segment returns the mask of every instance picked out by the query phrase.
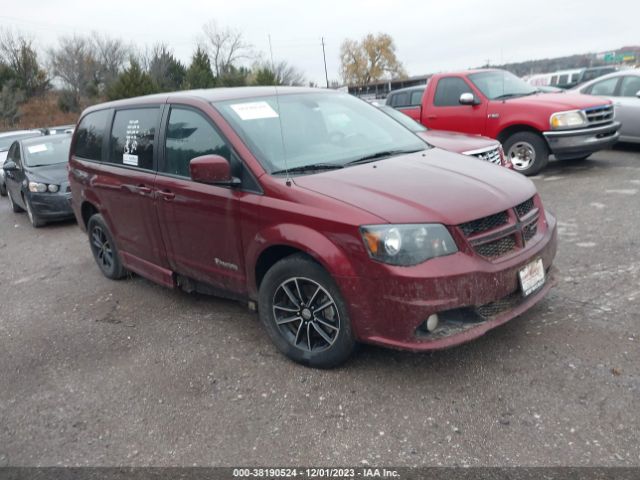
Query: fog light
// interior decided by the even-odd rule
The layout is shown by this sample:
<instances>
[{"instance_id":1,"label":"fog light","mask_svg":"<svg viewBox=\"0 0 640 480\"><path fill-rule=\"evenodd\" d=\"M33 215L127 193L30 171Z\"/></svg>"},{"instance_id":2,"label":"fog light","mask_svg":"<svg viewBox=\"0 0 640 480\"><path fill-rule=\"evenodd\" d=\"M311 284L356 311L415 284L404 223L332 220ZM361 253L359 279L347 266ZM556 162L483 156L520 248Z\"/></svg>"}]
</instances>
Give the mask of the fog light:
<instances>
[{"instance_id":1,"label":"fog light","mask_svg":"<svg viewBox=\"0 0 640 480\"><path fill-rule=\"evenodd\" d=\"M439 319L437 314L433 314L428 317L428 318L426 322L426 327L429 332L433 332L438 326L439 322Z\"/></svg>"}]
</instances>

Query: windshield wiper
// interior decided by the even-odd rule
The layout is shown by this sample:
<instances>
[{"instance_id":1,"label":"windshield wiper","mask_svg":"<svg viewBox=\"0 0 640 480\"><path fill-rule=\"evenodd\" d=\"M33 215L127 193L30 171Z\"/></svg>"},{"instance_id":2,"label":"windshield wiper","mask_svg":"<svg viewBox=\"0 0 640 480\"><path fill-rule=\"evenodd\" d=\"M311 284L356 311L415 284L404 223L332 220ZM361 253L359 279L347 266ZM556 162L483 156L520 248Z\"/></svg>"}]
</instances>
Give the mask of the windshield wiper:
<instances>
[{"instance_id":1,"label":"windshield wiper","mask_svg":"<svg viewBox=\"0 0 640 480\"><path fill-rule=\"evenodd\" d=\"M521 96L525 95L526 94L518 93L507 93L509 94L504 94L494 98L493 100L501 100L514 97Z\"/></svg>"},{"instance_id":2,"label":"windshield wiper","mask_svg":"<svg viewBox=\"0 0 640 480\"><path fill-rule=\"evenodd\" d=\"M368 155L362 157L348 162L344 165L353 165L370 162L383 158L404 154L416 153L425 149L420 149L398 150L391 150L383 151Z\"/></svg>"},{"instance_id":3,"label":"windshield wiper","mask_svg":"<svg viewBox=\"0 0 640 480\"><path fill-rule=\"evenodd\" d=\"M299 173L309 171L317 171L339 169L344 168L342 164L328 163L319 163L315 164L304 165L285 169L278 170L271 172L272 175L288 173Z\"/></svg>"}]
</instances>

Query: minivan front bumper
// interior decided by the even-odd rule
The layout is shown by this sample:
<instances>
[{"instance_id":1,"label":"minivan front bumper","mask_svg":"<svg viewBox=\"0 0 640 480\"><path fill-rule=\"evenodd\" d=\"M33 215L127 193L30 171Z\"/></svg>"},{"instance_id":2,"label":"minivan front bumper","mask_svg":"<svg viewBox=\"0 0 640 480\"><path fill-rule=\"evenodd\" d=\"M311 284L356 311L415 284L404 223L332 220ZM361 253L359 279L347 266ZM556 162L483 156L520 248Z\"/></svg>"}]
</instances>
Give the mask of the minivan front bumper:
<instances>
[{"instance_id":1,"label":"minivan front bumper","mask_svg":"<svg viewBox=\"0 0 640 480\"><path fill-rule=\"evenodd\" d=\"M552 265L556 252L557 238L556 219L546 212L547 228L537 241L518 255L499 262L490 262L482 258L461 253L434 259L415 267L389 267L387 278L338 278L338 283L350 305L349 312L356 337L362 342L411 351L428 351L448 348L474 339L520 315L538 303L556 283L556 273ZM522 295L517 273L525 266L538 259L542 260L546 276L544 285L526 297ZM431 332L425 330L426 320L433 314L438 314L440 321L438 328Z\"/></svg>"},{"instance_id":2,"label":"minivan front bumper","mask_svg":"<svg viewBox=\"0 0 640 480\"><path fill-rule=\"evenodd\" d=\"M621 123L616 121L608 124L599 126L582 129L550 131L542 132L552 153L559 159L568 159L584 157L600 150L608 148L617 142L620 136L619 131Z\"/></svg>"}]
</instances>

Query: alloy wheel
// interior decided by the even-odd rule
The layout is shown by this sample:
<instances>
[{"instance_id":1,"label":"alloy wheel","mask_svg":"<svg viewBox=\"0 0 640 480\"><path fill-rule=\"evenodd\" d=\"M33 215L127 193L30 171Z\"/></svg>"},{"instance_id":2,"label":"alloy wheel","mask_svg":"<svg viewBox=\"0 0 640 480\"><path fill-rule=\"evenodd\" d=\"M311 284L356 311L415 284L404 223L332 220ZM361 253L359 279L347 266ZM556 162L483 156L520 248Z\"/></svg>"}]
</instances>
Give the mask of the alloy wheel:
<instances>
[{"instance_id":1,"label":"alloy wheel","mask_svg":"<svg viewBox=\"0 0 640 480\"><path fill-rule=\"evenodd\" d=\"M273 316L277 327L290 344L301 350L315 353L330 348L338 337L340 330L340 316L336 303L327 290L311 279L300 277L294 277L286 280L279 285L273 296Z\"/></svg>"},{"instance_id":2,"label":"alloy wheel","mask_svg":"<svg viewBox=\"0 0 640 480\"><path fill-rule=\"evenodd\" d=\"M535 148L529 142L520 141L511 146L508 152L508 157L516 170L525 170L535 163L536 157Z\"/></svg>"},{"instance_id":3,"label":"alloy wheel","mask_svg":"<svg viewBox=\"0 0 640 480\"><path fill-rule=\"evenodd\" d=\"M96 225L92 231L91 240L95 255L101 267L106 270L111 270L114 261L113 254L113 250L105 233L101 227Z\"/></svg>"}]
</instances>

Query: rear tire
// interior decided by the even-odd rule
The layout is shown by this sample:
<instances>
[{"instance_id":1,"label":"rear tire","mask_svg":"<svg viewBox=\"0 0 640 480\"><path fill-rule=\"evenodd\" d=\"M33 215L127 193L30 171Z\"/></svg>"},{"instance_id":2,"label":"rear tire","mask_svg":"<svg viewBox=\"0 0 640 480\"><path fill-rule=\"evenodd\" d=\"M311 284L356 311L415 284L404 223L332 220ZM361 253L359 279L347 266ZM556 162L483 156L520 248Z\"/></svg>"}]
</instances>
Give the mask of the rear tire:
<instances>
[{"instance_id":1,"label":"rear tire","mask_svg":"<svg viewBox=\"0 0 640 480\"><path fill-rule=\"evenodd\" d=\"M14 202L12 195L10 191L8 191L8 195L11 207L13 212L16 213L20 213L24 211L23 209Z\"/></svg>"},{"instance_id":2,"label":"rear tire","mask_svg":"<svg viewBox=\"0 0 640 480\"><path fill-rule=\"evenodd\" d=\"M523 174L528 176L537 174L541 170L548 164L550 152L545 140L539 134L531 132L517 132L508 137L504 143L504 148L505 154L512 164L515 170Z\"/></svg>"},{"instance_id":3,"label":"rear tire","mask_svg":"<svg viewBox=\"0 0 640 480\"><path fill-rule=\"evenodd\" d=\"M87 229L91 250L95 260L102 273L108 278L114 280L123 278L127 272L121 262L115 243L102 215L96 213L88 220Z\"/></svg>"},{"instance_id":4,"label":"rear tire","mask_svg":"<svg viewBox=\"0 0 640 480\"><path fill-rule=\"evenodd\" d=\"M266 329L269 336L276 346L285 356L298 363L317 368L330 368L338 366L348 359L356 345L348 314L347 307L337 286L331 276L319 265L303 254L295 254L279 261L267 272L260 286L259 295L259 316Z\"/></svg>"}]
</instances>

